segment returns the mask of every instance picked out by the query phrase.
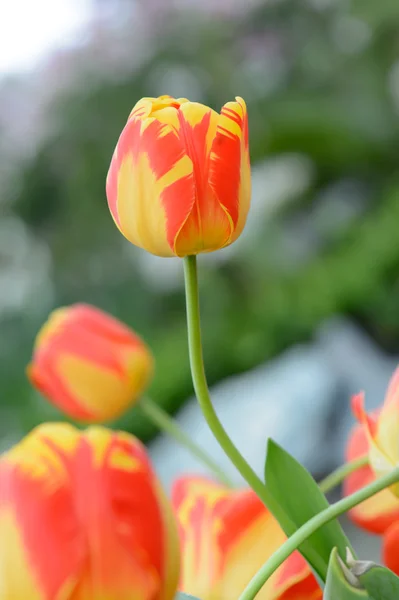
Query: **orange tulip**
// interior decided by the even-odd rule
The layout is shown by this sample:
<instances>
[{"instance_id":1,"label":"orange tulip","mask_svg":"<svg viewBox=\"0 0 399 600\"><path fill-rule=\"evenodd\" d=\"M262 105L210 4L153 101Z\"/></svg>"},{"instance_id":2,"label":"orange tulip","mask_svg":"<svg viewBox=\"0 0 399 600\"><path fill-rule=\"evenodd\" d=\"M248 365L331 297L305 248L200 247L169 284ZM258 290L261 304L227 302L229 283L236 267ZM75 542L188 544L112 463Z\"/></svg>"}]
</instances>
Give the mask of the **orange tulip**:
<instances>
[{"instance_id":1,"label":"orange tulip","mask_svg":"<svg viewBox=\"0 0 399 600\"><path fill-rule=\"evenodd\" d=\"M169 96L155 98L143 98L135 105L121 134L111 162L106 185L109 208L116 224L124 236L134 244L156 255L165 257L190 255L217 250L230 244L238 238L244 227L249 207L251 190L247 115L245 101L239 97L223 106L220 114L208 107L183 98L175 99Z\"/></svg>"},{"instance_id":2,"label":"orange tulip","mask_svg":"<svg viewBox=\"0 0 399 600\"><path fill-rule=\"evenodd\" d=\"M0 463L0 594L1 600L173 600L177 588L179 564L177 527L170 507L161 489L142 444L131 435L95 426L82 432L67 424L52 423L41 425L2 457Z\"/></svg>"},{"instance_id":3,"label":"orange tulip","mask_svg":"<svg viewBox=\"0 0 399 600\"><path fill-rule=\"evenodd\" d=\"M231 490L202 477L183 477L175 482L172 494L172 502L178 520L182 555L180 589L185 592L197 596L203 600L231 600L238 597L261 566L286 539L280 527L252 490ZM321 600L322 592L307 564L299 553L295 552L272 576L257 595L257 600Z\"/></svg>"},{"instance_id":4,"label":"orange tulip","mask_svg":"<svg viewBox=\"0 0 399 600\"><path fill-rule=\"evenodd\" d=\"M368 415L364 409L364 394L357 394L352 400L352 406L355 416L362 425L367 439L368 447L369 461L372 468L377 476L381 476L388 473L394 468L399 465L399 370L398 368L392 377L382 408L377 415ZM390 489L395 495L399 496L399 484L394 484Z\"/></svg>"},{"instance_id":5,"label":"orange tulip","mask_svg":"<svg viewBox=\"0 0 399 600\"><path fill-rule=\"evenodd\" d=\"M125 412L129 406L135 403L148 385L153 371L153 359L149 350L142 340L124 324L96 308L81 303L54 311L37 336L32 361L27 370L30 381L45 397L71 418L90 423L101 422L116 418Z\"/></svg>"},{"instance_id":6,"label":"orange tulip","mask_svg":"<svg viewBox=\"0 0 399 600\"><path fill-rule=\"evenodd\" d=\"M395 520L399 520L399 500L388 490L383 490L352 509L349 514L353 521L362 528L373 533L379 534L383 534ZM350 495L374 481L376 477L372 469L368 466L364 466L350 474L345 480L343 485L344 495ZM368 444L366 432L362 425L357 425L352 431L347 446L346 457L349 462L364 455L368 452Z\"/></svg>"}]
</instances>

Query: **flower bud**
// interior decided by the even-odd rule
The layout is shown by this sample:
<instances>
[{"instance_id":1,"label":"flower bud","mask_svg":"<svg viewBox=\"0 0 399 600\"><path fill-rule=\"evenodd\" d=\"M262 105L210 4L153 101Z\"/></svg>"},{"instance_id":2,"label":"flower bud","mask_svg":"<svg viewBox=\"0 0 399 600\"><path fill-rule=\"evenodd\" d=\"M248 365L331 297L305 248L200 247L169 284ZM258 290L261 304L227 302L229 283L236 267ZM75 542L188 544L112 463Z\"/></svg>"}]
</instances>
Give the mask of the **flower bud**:
<instances>
[{"instance_id":1,"label":"flower bud","mask_svg":"<svg viewBox=\"0 0 399 600\"><path fill-rule=\"evenodd\" d=\"M129 241L153 254L164 257L191 255L220 249L234 242L243 230L249 208L251 191L247 112L244 100L239 97L223 106L219 114L207 106L183 98L175 99L169 96L155 98L143 98L135 105L121 134L112 159L107 179L106 189L110 211L118 228Z\"/></svg>"},{"instance_id":2,"label":"flower bud","mask_svg":"<svg viewBox=\"0 0 399 600\"><path fill-rule=\"evenodd\" d=\"M98 423L117 418L136 402L147 387L153 371L153 358L148 348L140 338L124 324L102 311L89 305L76 304L69 307L59 309L53 312L37 336L32 360L27 370L30 381L46 398L71 418L88 423Z\"/></svg>"}]
</instances>

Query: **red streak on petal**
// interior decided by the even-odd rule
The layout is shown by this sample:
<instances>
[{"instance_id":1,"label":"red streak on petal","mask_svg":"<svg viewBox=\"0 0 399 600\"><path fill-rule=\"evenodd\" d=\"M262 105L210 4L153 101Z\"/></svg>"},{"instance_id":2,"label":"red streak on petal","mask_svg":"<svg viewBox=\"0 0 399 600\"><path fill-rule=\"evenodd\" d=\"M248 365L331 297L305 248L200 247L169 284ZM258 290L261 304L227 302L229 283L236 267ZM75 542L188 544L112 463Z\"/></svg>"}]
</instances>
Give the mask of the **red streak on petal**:
<instances>
[{"instance_id":1,"label":"red streak on petal","mask_svg":"<svg viewBox=\"0 0 399 600\"><path fill-rule=\"evenodd\" d=\"M241 142L240 137L234 136L223 128L219 127L212 146L209 173L209 185L213 193L220 203L228 212L235 226L237 224L239 216L239 196L240 180L241 158Z\"/></svg>"}]
</instances>

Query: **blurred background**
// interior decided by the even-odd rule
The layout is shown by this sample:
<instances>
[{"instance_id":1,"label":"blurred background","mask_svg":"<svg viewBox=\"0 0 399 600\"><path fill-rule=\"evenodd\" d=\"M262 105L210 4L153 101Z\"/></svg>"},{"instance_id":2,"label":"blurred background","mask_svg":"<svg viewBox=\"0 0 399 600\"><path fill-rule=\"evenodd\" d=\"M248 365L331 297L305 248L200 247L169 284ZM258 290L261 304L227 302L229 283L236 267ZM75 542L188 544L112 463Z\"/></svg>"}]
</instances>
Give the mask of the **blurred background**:
<instances>
[{"instance_id":1,"label":"blurred background","mask_svg":"<svg viewBox=\"0 0 399 600\"><path fill-rule=\"evenodd\" d=\"M15 0L0 3L0 436L3 448L43 419L60 418L29 386L24 374L37 330L54 307L79 301L93 303L127 322L149 342L157 359L156 375L150 391L153 398L177 417L188 430L222 461L193 401L187 349L181 260L155 258L131 246L116 230L105 202L105 179L113 149L132 106L141 96L181 95L216 108L240 94L248 101L254 198L246 230L235 246L199 259L205 360L208 377L219 414L240 449L261 473L266 439L270 434L320 477L343 460L345 439L353 422L348 405L349 394L365 389L369 408L379 405L399 352L399 175L397 170L399 143L399 4L397 0L169 0ZM201 467L161 436L149 446L166 484L180 469ZM149 443L157 432L136 409L120 423Z\"/></svg>"}]
</instances>

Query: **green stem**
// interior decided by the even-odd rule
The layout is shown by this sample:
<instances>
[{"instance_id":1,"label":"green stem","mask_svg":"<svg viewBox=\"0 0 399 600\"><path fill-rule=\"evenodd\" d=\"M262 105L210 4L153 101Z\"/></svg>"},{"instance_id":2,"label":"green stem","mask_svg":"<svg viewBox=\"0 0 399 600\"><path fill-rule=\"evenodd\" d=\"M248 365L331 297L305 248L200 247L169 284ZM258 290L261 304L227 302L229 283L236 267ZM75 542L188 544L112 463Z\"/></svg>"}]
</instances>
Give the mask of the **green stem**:
<instances>
[{"instance_id":1,"label":"green stem","mask_svg":"<svg viewBox=\"0 0 399 600\"><path fill-rule=\"evenodd\" d=\"M320 490L325 494L338 485L349 475L353 472L367 465L369 461L367 454L351 461L339 467L330 474L319 483Z\"/></svg>"},{"instance_id":2,"label":"green stem","mask_svg":"<svg viewBox=\"0 0 399 600\"><path fill-rule=\"evenodd\" d=\"M250 582L240 596L238 600L253 600L264 584L280 565L305 541L316 531L321 527L354 507L384 489L399 481L399 468L395 468L391 472L351 495L331 505L327 509L316 515L295 532L269 559L257 573Z\"/></svg>"},{"instance_id":3,"label":"green stem","mask_svg":"<svg viewBox=\"0 0 399 600\"><path fill-rule=\"evenodd\" d=\"M174 419L169 416L159 405L147 397L142 397L138 405L146 416L160 429L175 439L179 443L186 448L198 459L214 472L219 481L229 487L233 487L233 485L220 466L198 445L181 429Z\"/></svg>"},{"instance_id":4,"label":"green stem","mask_svg":"<svg viewBox=\"0 0 399 600\"><path fill-rule=\"evenodd\" d=\"M213 434L226 454L242 476L263 502L280 522L284 523L284 516L279 506L264 484L241 454L228 435L217 415L211 400L204 369L201 336L196 256L189 256L184 259L184 266L187 316L189 352L191 371L195 393L204 416Z\"/></svg>"}]
</instances>

